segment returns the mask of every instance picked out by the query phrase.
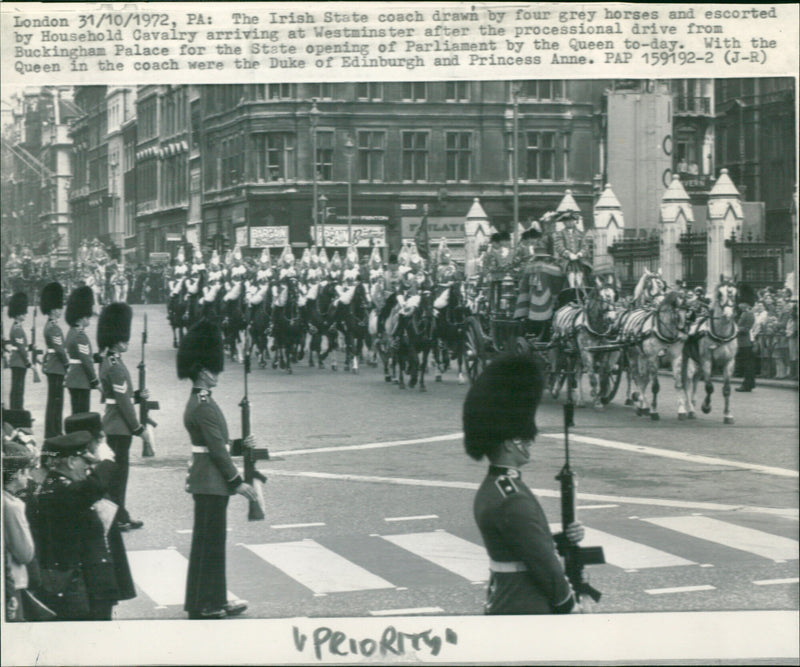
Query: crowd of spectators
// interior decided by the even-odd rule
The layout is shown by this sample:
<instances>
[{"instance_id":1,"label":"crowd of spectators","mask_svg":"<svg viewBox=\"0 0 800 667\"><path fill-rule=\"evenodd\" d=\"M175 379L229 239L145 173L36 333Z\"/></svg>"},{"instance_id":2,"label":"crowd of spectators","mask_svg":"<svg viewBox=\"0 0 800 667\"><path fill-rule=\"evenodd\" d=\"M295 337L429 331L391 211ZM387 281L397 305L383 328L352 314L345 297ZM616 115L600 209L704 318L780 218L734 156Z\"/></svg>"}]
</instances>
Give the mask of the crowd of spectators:
<instances>
[{"instance_id":1,"label":"crowd of spectators","mask_svg":"<svg viewBox=\"0 0 800 667\"><path fill-rule=\"evenodd\" d=\"M758 377L780 379L798 379L798 303L788 288L777 290L766 288L759 291L756 302L753 307L754 323L750 333L756 360L756 373Z\"/></svg>"}]
</instances>

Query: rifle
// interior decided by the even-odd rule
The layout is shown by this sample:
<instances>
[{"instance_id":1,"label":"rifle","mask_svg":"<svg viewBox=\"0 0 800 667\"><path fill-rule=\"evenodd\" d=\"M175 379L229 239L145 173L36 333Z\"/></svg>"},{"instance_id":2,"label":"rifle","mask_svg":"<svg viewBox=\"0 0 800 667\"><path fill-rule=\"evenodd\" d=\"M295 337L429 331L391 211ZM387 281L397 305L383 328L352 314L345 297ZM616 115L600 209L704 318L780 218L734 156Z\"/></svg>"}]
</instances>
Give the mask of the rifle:
<instances>
[{"instance_id":1,"label":"rifle","mask_svg":"<svg viewBox=\"0 0 800 667\"><path fill-rule=\"evenodd\" d=\"M147 343L147 316L145 313L144 318L144 328L142 334L141 353L141 360L138 365L139 375L139 386L138 390L135 394L135 400L139 405L139 422L146 427L149 425L155 427L157 426L156 422L149 416L149 410L159 410L159 403L155 401L150 401L142 398L142 393L146 387L146 376L145 347ZM143 440L142 457L152 457L155 455L153 449L147 440Z\"/></svg>"},{"instance_id":2,"label":"rifle","mask_svg":"<svg viewBox=\"0 0 800 667\"><path fill-rule=\"evenodd\" d=\"M577 483L575 475L570 468L568 435L570 427L574 426L574 407L572 392L575 380L573 372L568 378L567 401L564 405L564 424L565 464L555 479L560 482L561 492L562 533L556 539L559 552L564 558L566 575L575 593L576 599L580 600L581 595L587 595L597 602L601 599L601 592L592 587L584 577L584 566L606 563L602 547L580 547L571 543L566 537L566 528L576 520L576 495Z\"/></svg>"},{"instance_id":3,"label":"rifle","mask_svg":"<svg viewBox=\"0 0 800 667\"><path fill-rule=\"evenodd\" d=\"M37 365L39 362L39 356L41 355L42 351L36 348L36 308L34 307L33 317L31 331L31 342L29 346L29 350L31 353L31 361L33 376L33 383L41 383L41 378L37 370Z\"/></svg>"},{"instance_id":4,"label":"rifle","mask_svg":"<svg viewBox=\"0 0 800 667\"><path fill-rule=\"evenodd\" d=\"M245 483L252 485L259 498L255 501L249 501L248 516L248 521L259 521L265 519L265 504L263 492L263 485L268 480L256 467L257 460L269 460L269 454L268 449L255 449L244 445L244 440L251 434L250 417L250 406L248 394L248 375L250 371L250 352L249 317L245 332L244 351L244 396L239 405L241 409L242 438L234 441L231 450L231 456L243 456L244 479Z\"/></svg>"}]
</instances>

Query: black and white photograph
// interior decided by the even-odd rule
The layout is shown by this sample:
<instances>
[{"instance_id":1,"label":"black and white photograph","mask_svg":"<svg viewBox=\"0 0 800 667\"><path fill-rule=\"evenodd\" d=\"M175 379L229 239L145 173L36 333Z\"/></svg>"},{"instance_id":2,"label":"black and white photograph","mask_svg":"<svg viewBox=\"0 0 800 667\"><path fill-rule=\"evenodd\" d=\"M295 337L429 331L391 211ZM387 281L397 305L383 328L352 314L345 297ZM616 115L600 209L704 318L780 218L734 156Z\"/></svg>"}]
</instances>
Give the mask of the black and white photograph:
<instances>
[{"instance_id":1,"label":"black and white photograph","mask_svg":"<svg viewBox=\"0 0 800 667\"><path fill-rule=\"evenodd\" d=\"M438 662L444 664L798 664L798 103L796 70L772 60L788 35L786 62L797 64L797 29L766 31L789 6L669 5L447 3L293 3L76 5L55 11L2 7L1 178L4 664L277 664Z\"/></svg>"}]
</instances>

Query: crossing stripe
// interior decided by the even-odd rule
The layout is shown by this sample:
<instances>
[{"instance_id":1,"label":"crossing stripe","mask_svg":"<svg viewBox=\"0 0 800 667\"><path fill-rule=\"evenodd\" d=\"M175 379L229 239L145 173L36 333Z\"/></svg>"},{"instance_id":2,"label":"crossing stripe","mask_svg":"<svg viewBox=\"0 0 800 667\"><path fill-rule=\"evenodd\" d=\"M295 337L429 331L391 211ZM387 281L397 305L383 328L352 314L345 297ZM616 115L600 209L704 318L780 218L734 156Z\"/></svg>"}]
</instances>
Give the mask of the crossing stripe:
<instances>
[{"instance_id":1,"label":"crossing stripe","mask_svg":"<svg viewBox=\"0 0 800 667\"><path fill-rule=\"evenodd\" d=\"M488 556L484 548L472 542L463 539L444 531L433 531L416 533L380 536L385 540L433 563L471 582L483 582L488 580L489 570Z\"/></svg>"},{"instance_id":2,"label":"crossing stripe","mask_svg":"<svg viewBox=\"0 0 800 667\"><path fill-rule=\"evenodd\" d=\"M570 438L577 442L610 448L646 454L708 465L734 467L777 476L798 478L799 474L797 470L787 469L714 457L698 455L683 452L628 443L589 436L570 433ZM550 434L542 432L541 437L557 439L563 439L563 433Z\"/></svg>"},{"instance_id":3,"label":"crossing stripe","mask_svg":"<svg viewBox=\"0 0 800 667\"><path fill-rule=\"evenodd\" d=\"M675 587L654 589L645 589L645 592L651 595L670 594L675 593L694 592L711 590L715 590L715 587L711 585L698 585L694 586Z\"/></svg>"},{"instance_id":4,"label":"crossing stripe","mask_svg":"<svg viewBox=\"0 0 800 667\"><path fill-rule=\"evenodd\" d=\"M606 563L628 570L635 570L664 567L695 565L695 562L649 546L608 533L584 526L585 536L582 544L589 545L602 545ZM551 531L555 533L561 530L560 524L550 524Z\"/></svg>"},{"instance_id":5,"label":"crossing stripe","mask_svg":"<svg viewBox=\"0 0 800 667\"><path fill-rule=\"evenodd\" d=\"M263 560L276 567L316 594L395 588L393 584L371 573L313 540L308 539L299 541L250 545L243 545Z\"/></svg>"},{"instance_id":6,"label":"crossing stripe","mask_svg":"<svg viewBox=\"0 0 800 667\"><path fill-rule=\"evenodd\" d=\"M766 585L770 585L795 584L800 582L800 578L795 577L793 578L773 579L767 580L756 580L752 582L755 585L762 586Z\"/></svg>"},{"instance_id":7,"label":"crossing stripe","mask_svg":"<svg viewBox=\"0 0 800 667\"><path fill-rule=\"evenodd\" d=\"M680 517L648 518L642 520L653 524L691 536L777 561L798 559L798 541L703 516L678 516Z\"/></svg>"},{"instance_id":8,"label":"crossing stripe","mask_svg":"<svg viewBox=\"0 0 800 667\"><path fill-rule=\"evenodd\" d=\"M152 600L160 607L175 605L183 605L185 600L188 565L188 560L175 549L128 551L127 556L131 572L136 585ZM228 590L228 600L235 600L240 599Z\"/></svg>"},{"instance_id":9,"label":"crossing stripe","mask_svg":"<svg viewBox=\"0 0 800 667\"><path fill-rule=\"evenodd\" d=\"M445 611L439 607L421 607L417 608L394 609L371 611L369 612L371 616L393 616L406 615L429 614L441 614Z\"/></svg>"}]
</instances>

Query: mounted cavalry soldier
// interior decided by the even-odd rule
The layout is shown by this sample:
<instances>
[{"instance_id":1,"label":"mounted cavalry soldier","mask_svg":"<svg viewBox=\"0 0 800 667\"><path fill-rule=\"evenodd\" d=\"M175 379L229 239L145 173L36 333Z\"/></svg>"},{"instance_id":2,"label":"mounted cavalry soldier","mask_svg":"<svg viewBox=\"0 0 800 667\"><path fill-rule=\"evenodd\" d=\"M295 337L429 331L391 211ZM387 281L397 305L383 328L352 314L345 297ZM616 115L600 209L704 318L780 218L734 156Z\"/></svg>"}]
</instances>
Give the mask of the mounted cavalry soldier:
<instances>
[{"instance_id":1,"label":"mounted cavalry soldier","mask_svg":"<svg viewBox=\"0 0 800 667\"><path fill-rule=\"evenodd\" d=\"M185 255L183 245L178 250L168 283L169 294L171 299L180 297L189 269L185 261Z\"/></svg>"},{"instance_id":2,"label":"mounted cavalry soldier","mask_svg":"<svg viewBox=\"0 0 800 667\"><path fill-rule=\"evenodd\" d=\"M576 211L564 211L557 220L563 221L564 225L563 229L555 233L553 239L555 256L560 262L567 279L569 288L582 287L587 283L586 278L592 271L593 247L591 241L591 237L578 227L580 216Z\"/></svg>"},{"instance_id":3,"label":"mounted cavalry soldier","mask_svg":"<svg viewBox=\"0 0 800 667\"><path fill-rule=\"evenodd\" d=\"M245 327L244 312L244 282L247 276L247 267L243 264L241 249L237 245L231 255L225 283L225 293L223 297L223 328L227 345L232 359L237 362L239 358L237 346L239 341L239 332Z\"/></svg>"},{"instance_id":4,"label":"mounted cavalry soldier","mask_svg":"<svg viewBox=\"0 0 800 667\"><path fill-rule=\"evenodd\" d=\"M40 298L40 309L48 318L44 328L44 337L46 352L43 362L43 371L47 377L48 385L48 391L45 416L45 438L50 438L62 433L63 404L64 400L64 377L69 366L69 357L65 348L65 342L63 333L58 321L62 315L64 298L62 285L56 281L48 284L43 288Z\"/></svg>"},{"instance_id":5,"label":"mounted cavalry soldier","mask_svg":"<svg viewBox=\"0 0 800 667\"><path fill-rule=\"evenodd\" d=\"M8 364L11 369L12 379L9 401L9 407L13 410L24 410L24 402L25 378L28 369L32 367L29 355L27 338L23 325L28 309L28 295L24 292L18 292L12 295L7 308L8 317L14 321L9 332L9 342L10 356Z\"/></svg>"},{"instance_id":6,"label":"mounted cavalry soldier","mask_svg":"<svg viewBox=\"0 0 800 667\"><path fill-rule=\"evenodd\" d=\"M87 286L75 288L68 298L65 316L65 320L70 327L66 339L66 349L69 356L69 367L64 380L70 394L72 414L90 412L90 391L101 386L95 370L91 344L85 330L93 314L94 298L92 290Z\"/></svg>"},{"instance_id":7,"label":"mounted cavalry soldier","mask_svg":"<svg viewBox=\"0 0 800 667\"><path fill-rule=\"evenodd\" d=\"M118 506L116 521L122 532L143 527L143 521L131 519L126 506L126 493L129 471L129 453L133 435L140 437L152 447L152 435L147 425L139 422L134 405L134 391L130 374L120 355L127 351L131 333L132 308L125 303L111 303L102 310L98 319L97 340L99 352L103 354L99 375L106 406L102 424L108 444L114 453L117 469L109 486L110 497ZM145 389L136 398L137 402L149 399L149 392Z\"/></svg>"}]
</instances>

